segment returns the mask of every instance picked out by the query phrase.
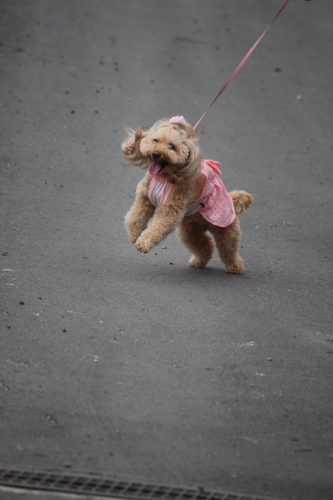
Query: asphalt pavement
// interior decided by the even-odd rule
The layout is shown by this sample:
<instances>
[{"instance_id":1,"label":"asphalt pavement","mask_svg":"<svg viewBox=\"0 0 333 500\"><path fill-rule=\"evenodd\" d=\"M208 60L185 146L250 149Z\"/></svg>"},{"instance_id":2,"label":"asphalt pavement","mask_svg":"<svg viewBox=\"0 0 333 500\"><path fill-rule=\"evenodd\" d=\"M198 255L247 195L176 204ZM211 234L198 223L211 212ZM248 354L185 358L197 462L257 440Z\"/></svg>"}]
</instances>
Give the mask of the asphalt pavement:
<instances>
[{"instance_id":1,"label":"asphalt pavement","mask_svg":"<svg viewBox=\"0 0 333 500\"><path fill-rule=\"evenodd\" d=\"M143 171L123 166L120 147L124 127L149 127L160 118L182 115L194 125L232 71L279 10L283 0L158 0L0 0L0 131L1 274L0 469L96 474L123 480L290 499L333 500L333 390L332 267L333 45L331 0L292 0L240 72L197 128L205 156L221 162L224 182L228 189L244 189L254 195L256 203L240 216L242 231L241 254L247 267L243 276L228 275L216 254L204 271L187 267L189 255L174 233L147 255L140 255L127 239L123 221ZM0 498L13 498L4 490L0 490Z\"/></svg>"}]
</instances>

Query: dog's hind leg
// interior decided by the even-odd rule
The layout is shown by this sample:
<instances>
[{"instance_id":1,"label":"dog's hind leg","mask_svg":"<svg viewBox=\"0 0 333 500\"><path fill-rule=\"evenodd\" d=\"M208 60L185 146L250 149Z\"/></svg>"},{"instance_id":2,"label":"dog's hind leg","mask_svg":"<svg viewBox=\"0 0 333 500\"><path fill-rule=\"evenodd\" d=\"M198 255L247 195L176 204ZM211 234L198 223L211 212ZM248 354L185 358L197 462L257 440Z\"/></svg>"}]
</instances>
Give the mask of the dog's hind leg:
<instances>
[{"instance_id":1,"label":"dog's hind leg","mask_svg":"<svg viewBox=\"0 0 333 500\"><path fill-rule=\"evenodd\" d=\"M239 219L236 217L231 225L225 228L217 227L210 224L209 227L209 231L213 234L221 261L225 264L226 268L229 273L242 274L244 271L244 266L243 261L238 252L238 248L241 234Z\"/></svg>"},{"instance_id":2,"label":"dog's hind leg","mask_svg":"<svg viewBox=\"0 0 333 500\"><path fill-rule=\"evenodd\" d=\"M213 240L207 231L207 227L199 222L189 221L185 219L178 225L178 236L180 240L193 254L188 263L190 267L199 268L204 268L212 257L214 246Z\"/></svg>"}]
</instances>

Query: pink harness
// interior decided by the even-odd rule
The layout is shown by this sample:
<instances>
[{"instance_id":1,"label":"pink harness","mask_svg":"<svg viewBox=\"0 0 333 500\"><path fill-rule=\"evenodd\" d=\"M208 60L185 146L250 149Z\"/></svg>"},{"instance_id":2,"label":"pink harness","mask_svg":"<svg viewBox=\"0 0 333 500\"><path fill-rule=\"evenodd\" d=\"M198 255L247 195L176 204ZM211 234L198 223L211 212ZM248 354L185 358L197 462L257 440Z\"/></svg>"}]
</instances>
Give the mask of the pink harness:
<instances>
[{"instance_id":1,"label":"pink harness","mask_svg":"<svg viewBox=\"0 0 333 500\"><path fill-rule=\"evenodd\" d=\"M193 203L188 206L185 216L188 216L198 212L208 221L216 226L223 227L228 227L233 221L235 217L233 202L220 177L221 172L220 170L221 164L212 160L203 160L201 166L201 171L206 177L206 182L203 190L199 198ZM165 203L171 192L173 185L166 180L153 175L148 190L148 197L152 204L156 207Z\"/></svg>"}]
</instances>

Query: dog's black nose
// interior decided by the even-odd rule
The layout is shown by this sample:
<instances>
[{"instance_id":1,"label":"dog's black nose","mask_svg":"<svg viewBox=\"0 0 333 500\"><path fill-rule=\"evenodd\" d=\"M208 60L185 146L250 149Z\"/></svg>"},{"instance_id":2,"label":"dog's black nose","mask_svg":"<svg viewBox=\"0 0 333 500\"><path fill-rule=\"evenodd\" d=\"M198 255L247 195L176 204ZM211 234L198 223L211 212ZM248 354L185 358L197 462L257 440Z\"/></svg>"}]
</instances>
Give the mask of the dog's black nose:
<instances>
[{"instance_id":1,"label":"dog's black nose","mask_svg":"<svg viewBox=\"0 0 333 500\"><path fill-rule=\"evenodd\" d=\"M157 161L161 156L161 153L156 151L152 153L152 158Z\"/></svg>"}]
</instances>

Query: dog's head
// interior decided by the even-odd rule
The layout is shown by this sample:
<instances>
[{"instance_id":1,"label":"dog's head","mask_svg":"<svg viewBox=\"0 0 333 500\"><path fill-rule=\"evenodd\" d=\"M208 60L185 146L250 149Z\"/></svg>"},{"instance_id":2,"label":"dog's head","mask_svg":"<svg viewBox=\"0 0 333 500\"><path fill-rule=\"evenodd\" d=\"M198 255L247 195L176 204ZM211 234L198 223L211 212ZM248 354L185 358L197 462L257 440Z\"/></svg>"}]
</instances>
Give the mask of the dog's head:
<instances>
[{"instance_id":1,"label":"dog's head","mask_svg":"<svg viewBox=\"0 0 333 500\"><path fill-rule=\"evenodd\" d=\"M144 169L148 168L151 174L165 179L172 183L187 180L193 177L200 168L201 160L201 155L199 145L199 141L195 134L193 127L185 122L182 117L176 117L169 120L165 119L157 121L148 131L144 132L139 128L135 131L128 130L128 136L121 146L127 162L128 163L135 166L139 166Z\"/></svg>"}]
</instances>

